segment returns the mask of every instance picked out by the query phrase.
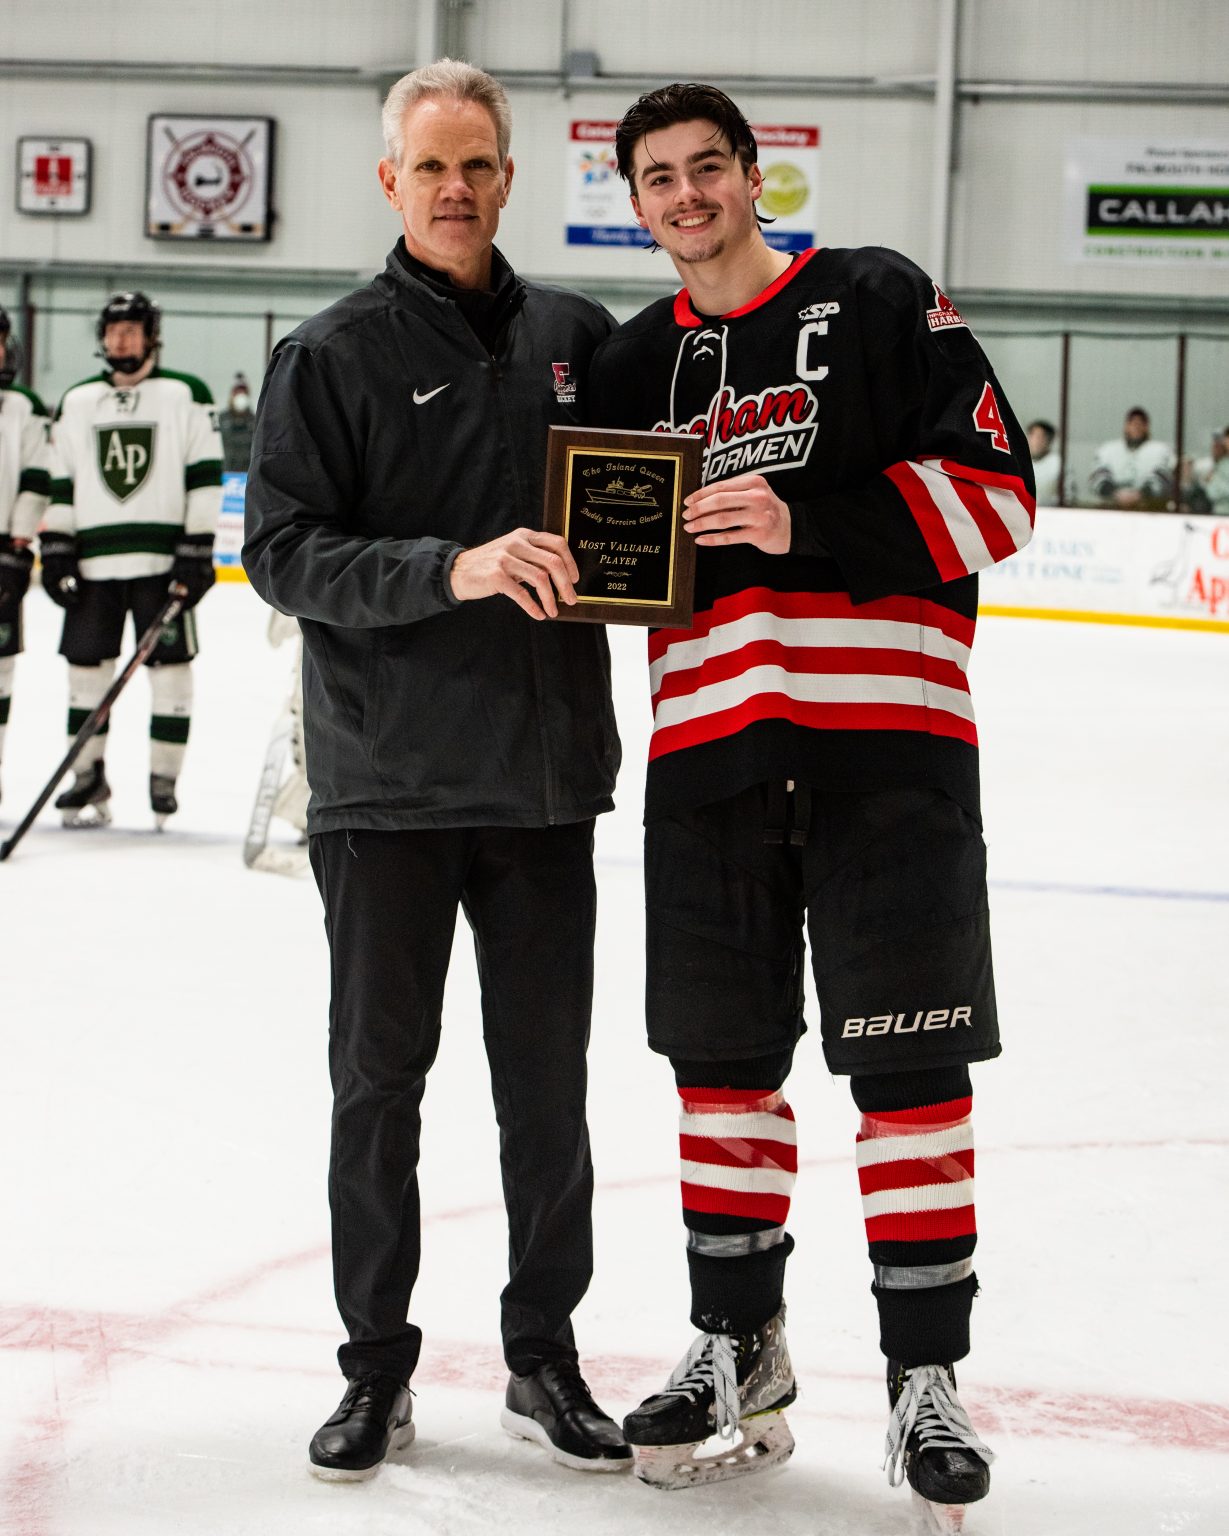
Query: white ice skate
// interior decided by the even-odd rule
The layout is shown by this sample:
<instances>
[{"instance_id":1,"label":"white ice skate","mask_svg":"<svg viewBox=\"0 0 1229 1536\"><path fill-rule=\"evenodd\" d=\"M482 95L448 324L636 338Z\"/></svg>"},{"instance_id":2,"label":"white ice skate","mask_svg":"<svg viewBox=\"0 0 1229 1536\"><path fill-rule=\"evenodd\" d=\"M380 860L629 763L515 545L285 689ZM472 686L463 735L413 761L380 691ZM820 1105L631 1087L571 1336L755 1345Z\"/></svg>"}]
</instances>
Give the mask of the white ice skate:
<instances>
[{"instance_id":1,"label":"white ice skate","mask_svg":"<svg viewBox=\"0 0 1229 1536\"><path fill-rule=\"evenodd\" d=\"M955 1536L962 1531L966 1506L987 1496L990 1484L989 1466L995 1457L977 1435L956 1393L954 1368L949 1365L925 1365L907 1369L896 1362L888 1362L888 1385L891 1410L885 1446L885 1464L892 1487L907 1479L911 1487L915 1513L932 1536Z\"/></svg>"},{"instance_id":2,"label":"white ice skate","mask_svg":"<svg viewBox=\"0 0 1229 1536\"><path fill-rule=\"evenodd\" d=\"M784 1333L784 1310L753 1335L701 1334L658 1394L649 1398L623 1422L624 1436L633 1449L636 1475L651 1486L667 1490L694 1487L768 1470L785 1462L794 1450L794 1440L783 1411L796 1399L797 1390Z\"/></svg>"}]
</instances>

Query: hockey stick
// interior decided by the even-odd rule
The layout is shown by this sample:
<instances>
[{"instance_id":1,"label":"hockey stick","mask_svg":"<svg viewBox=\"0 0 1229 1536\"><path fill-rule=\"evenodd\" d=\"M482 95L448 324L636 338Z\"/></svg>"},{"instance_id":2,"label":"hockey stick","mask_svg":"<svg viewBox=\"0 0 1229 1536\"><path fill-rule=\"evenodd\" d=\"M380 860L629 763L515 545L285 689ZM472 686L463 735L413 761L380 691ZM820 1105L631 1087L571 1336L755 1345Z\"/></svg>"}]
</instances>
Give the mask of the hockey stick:
<instances>
[{"instance_id":1,"label":"hockey stick","mask_svg":"<svg viewBox=\"0 0 1229 1536\"><path fill-rule=\"evenodd\" d=\"M140 639L130 660L76 734L68 750L31 808L12 834L0 847L0 862L6 860L28 830L84 747L106 721L116 699L138 668L154 650L163 629L179 615L188 596L188 588L179 582L172 582L166 603Z\"/></svg>"},{"instance_id":2,"label":"hockey stick","mask_svg":"<svg viewBox=\"0 0 1229 1536\"><path fill-rule=\"evenodd\" d=\"M268 744L243 850L243 860L246 867L280 874L299 874L305 870L307 862L306 850L298 847L281 849L268 846L268 831L281 782L283 768L293 735L295 722L291 710L287 709L276 721Z\"/></svg>"}]
</instances>

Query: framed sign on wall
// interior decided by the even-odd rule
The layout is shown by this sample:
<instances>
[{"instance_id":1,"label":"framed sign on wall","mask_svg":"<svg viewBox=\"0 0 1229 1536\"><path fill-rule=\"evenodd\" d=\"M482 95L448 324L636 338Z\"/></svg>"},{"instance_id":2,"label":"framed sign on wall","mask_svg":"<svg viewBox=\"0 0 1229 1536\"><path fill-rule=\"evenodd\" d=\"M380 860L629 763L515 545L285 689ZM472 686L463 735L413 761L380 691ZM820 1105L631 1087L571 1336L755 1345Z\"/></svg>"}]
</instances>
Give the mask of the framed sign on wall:
<instances>
[{"instance_id":1,"label":"framed sign on wall","mask_svg":"<svg viewBox=\"0 0 1229 1536\"><path fill-rule=\"evenodd\" d=\"M190 116L155 114L148 119L146 176L146 235L152 239L228 242L266 242L272 237L271 193L274 120L267 118L220 115Z\"/></svg>"},{"instance_id":2,"label":"framed sign on wall","mask_svg":"<svg viewBox=\"0 0 1229 1536\"><path fill-rule=\"evenodd\" d=\"M80 138L19 137L18 142L17 175L17 209L20 213L42 215L82 215L89 212L91 193L91 145L89 140Z\"/></svg>"}]
</instances>

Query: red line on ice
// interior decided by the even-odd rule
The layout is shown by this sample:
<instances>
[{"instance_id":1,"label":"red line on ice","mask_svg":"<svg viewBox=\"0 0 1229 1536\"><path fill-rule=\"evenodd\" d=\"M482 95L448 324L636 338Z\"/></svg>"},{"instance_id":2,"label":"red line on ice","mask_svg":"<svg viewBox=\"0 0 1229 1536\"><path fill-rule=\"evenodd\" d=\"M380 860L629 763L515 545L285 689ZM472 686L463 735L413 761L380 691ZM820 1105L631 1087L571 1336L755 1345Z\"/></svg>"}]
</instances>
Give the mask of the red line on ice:
<instances>
[{"instance_id":1,"label":"red line on ice","mask_svg":"<svg viewBox=\"0 0 1229 1536\"><path fill-rule=\"evenodd\" d=\"M28 1305L0 1306L0 1351L69 1353L80 1363L72 1397L84 1401L114 1365L150 1358L158 1345L188 1330L252 1326L201 1318L204 1308L236 1298L274 1275L328 1259L329 1245L319 1245L259 1263L156 1313L119 1313ZM1143 1448L1229 1452L1229 1405L989 1387L966 1394L980 1426L988 1436L1000 1430L1023 1437L1054 1437L1131 1444ZM3 1483L0 1526L11 1536L53 1536L51 1520L67 1422L57 1382L50 1405L30 1415L25 1433L11 1447ZM492 1392L502 1391L507 1373L498 1351L460 1343L426 1348L415 1381ZM611 1396L623 1394L633 1399L674 1363L623 1354L585 1357L586 1372ZM1223 1137L1135 1143L1104 1142L1023 1145L994 1149L1003 1152L1133 1151L1198 1146L1225 1147ZM504 1213L499 1202L485 1202L423 1216L424 1225ZM674 1172L601 1183L599 1196L674 1182ZM849 1157L804 1160L802 1168L853 1163L852 1144ZM868 1381L869 1376L817 1372L824 1380ZM236 1363L236 1368L260 1370L258 1365ZM184 1360L184 1365L203 1366L207 1362ZM225 1362L209 1360L212 1369Z\"/></svg>"}]
</instances>

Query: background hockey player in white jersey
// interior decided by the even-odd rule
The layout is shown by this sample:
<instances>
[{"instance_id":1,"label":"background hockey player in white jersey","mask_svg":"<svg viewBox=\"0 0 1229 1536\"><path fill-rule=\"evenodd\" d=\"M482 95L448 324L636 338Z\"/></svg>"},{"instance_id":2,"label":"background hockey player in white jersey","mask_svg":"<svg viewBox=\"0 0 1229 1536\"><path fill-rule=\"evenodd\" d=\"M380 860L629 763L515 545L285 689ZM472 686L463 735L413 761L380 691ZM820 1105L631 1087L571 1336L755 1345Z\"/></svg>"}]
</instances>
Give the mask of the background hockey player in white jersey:
<instances>
[{"instance_id":1,"label":"background hockey player in white jersey","mask_svg":"<svg viewBox=\"0 0 1229 1536\"><path fill-rule=\"evenodd\" d=\"M194 606L214 582L213 545L221 494L221 444L210 392L199 378L159 367L160 311L144 294L118 293L103 307L96 328L104 370L67 390L54 423L51 502L40 543L44 590L66 611L60 651L69 663L68 733L71 739L104 695L112 679L127 615L131 612L138 637L158 616L173 580L188 589L184 610L165 630L149 661L151 686L150 803L159 824L177 809L175 787L188 739L193 693L190 664L198 649ZM103 762L108 728L104 725L78 757L74 785L55 801L68 825L109 821L110 791Z\"/></svg>"},{"instance_id":2,"label":"background hockey player in white jersey","mask_svg":"<svg viewBox=\"0 0 1229 1536\"><path fill-rule=\"evenodd\" d=\"M650 1046L670 1058L681 1103L679 1157L696 1341L666 1385L623 1422L642 1479L677 1488L760 1470L785 1459L794 1445L783 1415L797 1391L784 1333L784 1274L793 1243L786 1226L797 1161L793 1115L782 1091L802 1028L803 931L810 942L827 1068L848 1076L861 1121L856 1153L890 1405L887 1459L893 1483L907 1476L932 1521L955 1530L965 1505L988 1492L990 1458L957 1398L953 1363L967 1355L975 1275L970 1063L998 1055L974 725L967 674L977 608L977 570L1025 545L1032 533L1033 487L1027 444L983 353L943 289L902 256L880 248L786 252L769 248L755 219L761 184L755 139L738 107L715 87L675 84L640 98L618 125L615 151L640 223L669 254L686 288L627 322L596 354L593 418L604 425L699 434L705 442L705 485L686 500L685 524L698 543L694 622L649 636L654 722L646 789L647 1011ZM714 1455L700 1449L716 1430L729 1439Z\"/></svg>"},{"instance_id":3,"label":"background hockey player in white jersey","mask_svg":"<svg viewBox=\"0 0 1229 1536\"><path fill-rule=\"evenodd\" d=\"M48 500L47 446L47 411L38 396L15 383L22 355L7 312L0 307L0 760L9 716L17 654L22 650L22 601L28 587L33 557L31 544Z\"/></svg>"},{"instance_id":4,"label":"background hockey player in white jersey","mask_svg":"<svg viewBox=\"0 0 1229 1536\"><path fill-rule=\"evenodd\" d=\"M1152 438L1149 413L1141 406L1133 406L1125 415L1121 437L1108 440L1098 448L1090 482L1093 494L1104 504L1128 510L1164 510L1174 492L1176 457L1170 445Z\"/></svg>"}]
</instances>

